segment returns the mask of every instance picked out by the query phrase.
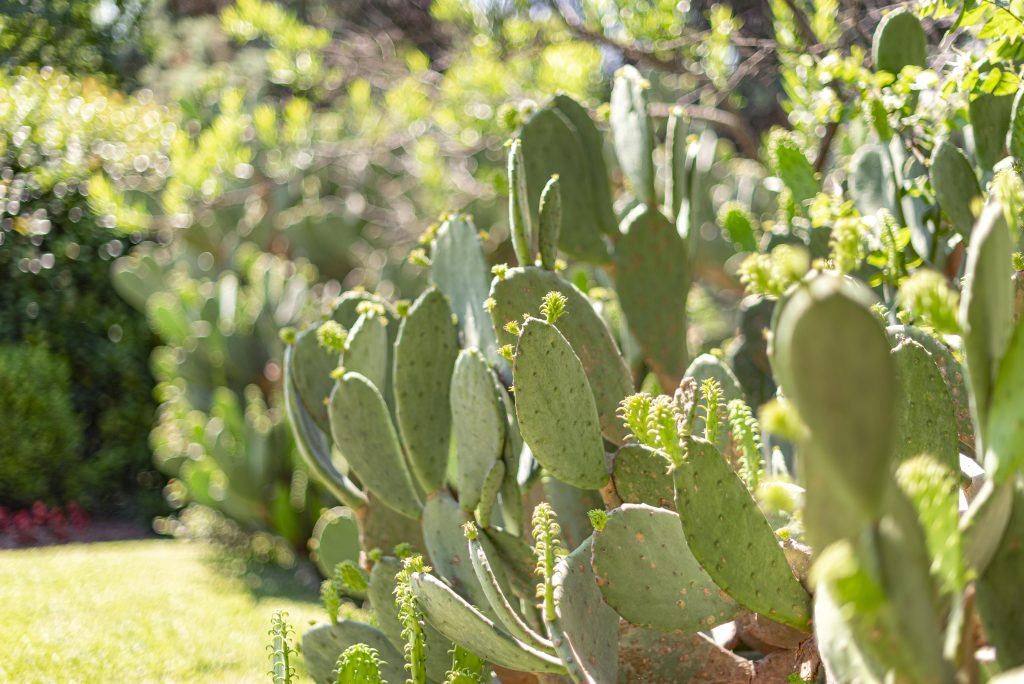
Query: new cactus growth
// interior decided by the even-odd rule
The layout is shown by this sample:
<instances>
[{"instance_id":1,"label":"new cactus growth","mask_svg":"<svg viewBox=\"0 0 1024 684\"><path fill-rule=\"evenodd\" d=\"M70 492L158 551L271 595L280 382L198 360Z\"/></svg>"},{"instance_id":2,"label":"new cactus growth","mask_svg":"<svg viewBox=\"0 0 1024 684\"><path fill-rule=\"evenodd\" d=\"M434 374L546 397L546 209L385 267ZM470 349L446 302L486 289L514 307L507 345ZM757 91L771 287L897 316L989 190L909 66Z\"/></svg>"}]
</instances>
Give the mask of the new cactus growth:
<instances>
[{"instance_id":1,"label":"new cactus growth","mask_svg":"<svg viewBox=\"0 0 1024 684\"><path fill-rule=\"evenodd\" d=\"M273 613L269 634L271 638L271 644L267 647L270 652L271 666L270 674L274 684L291 684L296 672L291 664L291 656L295 653L291 646L290 640L295 633L287 621L287 611L279 610Z\"/></svg>"}]
</instances>

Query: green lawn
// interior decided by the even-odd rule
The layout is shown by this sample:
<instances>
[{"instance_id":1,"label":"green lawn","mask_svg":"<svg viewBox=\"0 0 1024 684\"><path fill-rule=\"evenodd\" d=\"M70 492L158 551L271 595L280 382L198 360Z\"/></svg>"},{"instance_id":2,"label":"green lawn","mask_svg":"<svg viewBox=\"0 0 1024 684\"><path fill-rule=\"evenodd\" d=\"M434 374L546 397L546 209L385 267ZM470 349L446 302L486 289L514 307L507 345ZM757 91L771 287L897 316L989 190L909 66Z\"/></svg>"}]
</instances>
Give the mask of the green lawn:
<instances>
[{"instance_id":1,"label":"green lawn","mask_svg":"<svg viewBox=\"0 0 1024 684\"><path fill-rule=\"evenodd\" d=\"M310 621L325 619L313 589L287 580L252 589L252 583L217 570L206 547L168 539L65 546L0 552L0 681L101 683L162 682L198 683L269 682L266 645L271 613L278 608L288 609L291 624L300 635ZM298 674L304 675L299 657Z\"/></svg>"}]
</instances>

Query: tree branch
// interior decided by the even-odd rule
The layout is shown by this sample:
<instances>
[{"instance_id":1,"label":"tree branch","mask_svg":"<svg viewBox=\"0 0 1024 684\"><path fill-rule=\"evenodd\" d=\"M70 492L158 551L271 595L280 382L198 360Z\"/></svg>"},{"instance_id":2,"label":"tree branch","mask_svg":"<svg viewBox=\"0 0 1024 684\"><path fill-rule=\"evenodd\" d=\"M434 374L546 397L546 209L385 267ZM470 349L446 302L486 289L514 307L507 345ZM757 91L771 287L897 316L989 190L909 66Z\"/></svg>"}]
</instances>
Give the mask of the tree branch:
<instances>
[{"instance_id":1,"label":"tree branch","mask_svg":"<svg viewBox=\"0 0 1024 684\"><path fill-rule=\"evenodd\" d=\"M735 140L738 148L744 156L755 160L758 155L758 146L741 116L733 113L714 108L697 105L681 105L669 103L650 103L648 108L651 116L659 118L665 118L669 116L673 109L680 108L684 114L693 119L706 122L731 135Z\"/></svg>"}]
</instances>

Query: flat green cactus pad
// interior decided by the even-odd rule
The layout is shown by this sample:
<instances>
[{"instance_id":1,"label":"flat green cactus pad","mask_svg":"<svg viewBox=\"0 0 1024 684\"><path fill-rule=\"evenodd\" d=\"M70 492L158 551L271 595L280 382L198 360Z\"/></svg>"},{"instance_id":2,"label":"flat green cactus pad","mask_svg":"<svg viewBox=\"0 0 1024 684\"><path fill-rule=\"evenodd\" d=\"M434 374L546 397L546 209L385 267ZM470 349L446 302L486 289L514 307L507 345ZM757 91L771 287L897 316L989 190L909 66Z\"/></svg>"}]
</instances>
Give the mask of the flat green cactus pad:
<instances>
[{"instance_id":1,"label":"flat green cactus pad","mask_svg":"<svg viewBox=\"0 0 1024 684\"><path fill-rule=\"evenodd\" d=\"M587 178L591 187L595 202L594 209L600 230L605 233L613 233L618 226L614 211L608 171L604 155L604 136L597 128L588 112L576 100L565 94L558 94L552 98L551 102L569 121L579 136L587 162Z\"/></svg>"},{"instance_id":2,"label":"flat green cactus pad","mask_svg":"<svg viewBox=\"0 0 1024 684\"><path fill-rule=\"evenodd\" d=\"M864 146L857 151L853 157L850 179L850 193L861 215L874 215L880 209L894 210L895 202L895 190L889 165L880 146Z\"/></svg>"},{"instance_id":3,"label":"flat green cactus pad","mask_svg":"<svg viewBox=\"0 0 1024 684\"><path fill-rule=\"evenodd\" d=\"M321 515L314 527L309 543L311 555L322 575L331 577L337 564L347 560L358 563L360 554L359 529L355 518L350 509L339 506L327 510Z\"/></svg>"},{"instance_id":4,"label":"flat green cactus pad","mask_svg":"<svg viewBox=\"0 0 1024 684\"><path fill-rule=\"evenodd\" d=\"M376 563L371 571L368 590L368 596L377 625L397 651L402 652L406 643L401 634L403 628L399 618L394 592L396 584L395 577L401 568L401 561L391 557L385 557ZM443 681L452 662L449 653L453 644L428 623L424 623L426 663L429 678L435 681ZM400 678L398 682L406 681Z\"/></svg>"},{"instance_id":5,"label":"flat green cactus pad","mask_svg":"<svg viewBox=\"0 0 1024 684\"><path fill-rule=\"evenodd\" d=\"M972 166L962 151L950 142L942 140L934 151L931 159L930 178L941 208L961 235L969 236L974 223L976 210L982 206L982 193Z\"/></svg>"},{"instance_id":6,"label":"flat green cactus pad","mask_svg":"<svg viewBox=\"0 0 1024 684\"><path fill-rule=\"evenodd\" d=\"M292 368L295 347L286 348L284 355L284 375L283 390L286 410L299 453L313 474L327 490L340 501L357 508L362 504L363 493L339 470L332 457L332 449L329 435L320 428L306 409L299 396L293 378Z\"/></svg>"},{"instance_id":7,"label":"flat green cactus pad","mask_svg":"<svg viewBox=\"0 0 1024 684\"><path fill-rule=\"evenodd\" d=\"M443 490L429 496L424 508L422 522L424 539L431 565L435 573L442 577L455 591L475 605L485 609L488 605L486 595L479 583L469 557L462 526L469 518L452 497Z\"/></svg>"},{"instance_id":8,"label":"flat green cactus pad","mask_svg":"<svg viewBox=\"0 0 1024 684\"><path fill-rule=\"evenodd\" d=\"M415 573L411 578L411 585L416 597L418 606L423 612L426 618L441 634L462 647L497 665L518 671L561 674L565 671L560 661L552 656L542 653L514 638L435 577L421 573Z\"/></svg>"},{"instance_id":9,"label":"flat green cactus pad","mask_svg":"<svg viewBox=\"0 0 1024 684\"><path fill-rule=\"evenodd\" d=\"M619 665L618 684L677 684L683 682L741 682L754 681L754 663L719 646L710 638L701 633L687 634L680 632L663 633L622 622L619 631Z\"/></svg>"},{"instance_id":10,"label":"flat green cactus pad","mask_svg":"<svg viewBox=\"0 0 1024 684\"><path fill-rule=\"evenodd\" d=\"M488 296L490 278L489 269L476 228L468 216L452 214L439 228L433 244L431 256L431 281L448 299L451 309L457 317L462 346L478 348L491 364L501 368L505 362L498 354L493 330L484 303Z\"/></svg>"},{"instance_id":11,"label":"flat green cactus pad","mask_svg":"<svg viewBox=\"0 0 1024 684\"><path fill-rule=\"evenodd\" d=\"M963 539L964 559L967 566L977 574L984 572L998 548L1011 515L1014 497L1012 484L997 485L991 480L987 480L976 495L960 524Z\"/></svg>"},{"instance_id":12,"label":"flat green cactus pad","mask_svg":"<svg viewBox=\"0 0 1024 684\"><path fill-rule=\"evenodd\" d=\"M318 343L316 331L319 326L311 326L297 335L295 343L291 348L291 379L304 408L323 432L330 435L330 427L326 402L334 383L329 373L338 365L340 354L323 348Z\"/></svg>"},{"instance_id":13,"label":"flat green cactus pad","mask_svg":"<svg viewBox=\"0 0 1024 684\"><path fill-rule=\"evenodd\" d=\"M361 374L348 372L337 382L330 399L331 431L335 444L342 448L345 458L362 483L384 503L408 517L418 518L422 506L406 464L386 405L379 391Z\"/></svg>"},{"instance_id":14,"label":"flat green cactus pad","mask_svg":"<svg viewBox=\"0 0 1024 684\"><path fill-rule=\"evenodd\" d=\"M945 382L930 354L923 346L912 340L907 339L898 345L892 353L895 360L902 392L897 406L896 425L896 439L894 443L894 459L896 463L920 454L929 454L941 464L955 473L959 468L959 449L954 406Z\"/></svg>"},{"instance_id":15,"label":"flat green cactus pad","mask_svg":"<svg viewBox=\"0 0 1024 684\"><path fill-rule=\"evenodd\" d=\"M340 654L353 644L362 643L376 649L382 662L381 674L386 682L401 682L405 680L404 660L400 652L392 645L381 631L369 625L349 620L343 620L336 624L322 624L314 626L302 635L302 658L311 677L317 684L334 684L335 680L333 674Z\"/></svg>"},{"instance_id":16,"label":"flat green cactus pad","mask_svg":"<svg viewBox=\"0 0 1024 684\"><path fill-rule=\"evenodd\" d=\"M495 278L491 286L490 296L496 303L490 314L500 344L514 344L517 337L503 329L507 321L522 321L524 314L538 315L539 305L545 294L552 291L561 292L567 299L565 313L558 319L557 326L571 346L583 365L599 414L602 432L607 440L621 444L625 441L626 431L616 413L620 401L633 391L631 375L608 327L583 293L556 273L533 267L508 269L504 279Z\"/></svg>"},{"instance_id":17,"label":"flat green cactus pad","mask_svg":"<svg viewBox=\"0 0 1024 684\"><path fill-rule=\"evenodd\" d=\"M688 212L689 188L688 144L687 135L689 127L689 120L680 108L671 112L667 124L666 141L665 148L669 158L669 167L666 176L665 205L670 218L675 219L682 213Z\"/></svg>"},{"instance_id":18,"label":"flat green cactus pad","mask_svg":"<svg viewBox=\"0 0 1024 684\"><path fill-rule=\"evenodd\" d=\"M691 282L687 245L670 221L656 208L640 205L630 212L623 221L616 251L616 277L619 300L631 330L642 350L645 358L664 388L675 388L687 368L686 327L686 302Z\"/></svg>"},{"instance_id":19,"label":"flat green cactus pad","mask_svg":"<svg viewBox=\"0 0 1024 684\"><path fill-rule=\"evenodd\" d=\"M341 363L348 371L358 373L365 377L384 395L388 383L389 349L385 319L370 315L361 315L349 333L346 350L342 356Z\"/></svg>"},{"instance_id":20,"label":"flat green cactus pad","mask_svg":"<svg viewBox=\"0 0 1024 684\"><path fill-rule=\"evenodd\" d=\"M1010 233L1002 206L994 202L985 208L971 235L965 272L966 284L962 292L960 316L963 333L964 356L972 390L972 408L977 425L987 426L992 393L997 371L1009 344L1012 332L1013 292Z\"/></svg>"},{"instance_id":21,"label":"flat green cactus pad","mask_svg":"<svg viewBox=\"0 0 1024 684\"><path fill-rule=\"evenodd\" d=\"M636 197L647 204L656 205L655 172L653 160L654 136L651 120L647 111L647 91L649 84L633 66L623 66L616 74L610 100L610 123L616 155Z\"/></svg>"},{"instance_id":22,"label":"flat green cactus pad","mask_svg":"<svg viewBox=\"0 0 1024 684\"><path fill-rule=\"evenodd\" d=\"M575 127L558 107L549 106L532 113L519 130L525 164L528 196L533 225L539 225L539 206L541 192L552 175L559 174L563 203L563 226L559 242L560 248L573 257L590 261L601 262L607 259L608 251L601 233L602 224L607 219L594 192L598 180L591 180L590 175L601 171L590 167L590 159L595 153L585 151L584 142Z\"/></svg>"},{"instance_id":23,"label":"flat green cactus pad","mask_svg":"<svg viewBox=\"0 0 1024 684\"><path fill-rule=\"evenodd\" d=\"M960 443L972 449L975 445L974 427L969 404L969 394L966 386L965 373L963 366L953 355L947 346L921 329L913 326L896 325L887 327L886 331L894 347L907 338L924 347L930 354L944 380L954 407L958 436Z\"/></svg>"},{"instance_id":24,"label":"flat green cactus pad","mask_svg":"<svg viewBox=\"0 0 1024 684\"><path fill-rule=\"evenodd\" d=\"M995 379L985 439L985 469L997 483L1006 482L1024 467L1024 451L1021 446L1024 441L1024 324L1018 324L1014 332Z\"/></svg>"},{"instance_id":25,"label":"flat green cactus pad","mask_svg":"<svg viewBox=\"0 0 1024 684\"><path fill-rule=\"evenodd\" d=\"M898 74L904 66L912 65L927 68L927 39L920 20L910 11L901 10L887 14L877 26L873 37L872 54L876 71L886 71L893 74Z\"/></svg>"},{"instance_id":26,"label":"flat green cactus pad","mask_svg":"<svg viewBox=\"0 0 1024 684\"><path fill-rule=\"evenodd\" d=\"M430 288L417 299L401 323L394 354L394 389L396 404L396 419L413 473L425 491L431 492L443 487L449 454L452 418L449 397L452 373L458 352L457 330L452 321L452 312L445 297L436 288Z\"/></svg>"},{"instance_id":27,"label":"flat green cactus pad","mask_svg":"<svg viewBox=\"0 0 1024 684\"><path fill-rule=\"evenodd\" d=\"M619 615L604 602L591 566L592 538L588 539L559 563L553 580L559 621L577 662L593 682L612 682L616 680L618 667L618 636Z\"/></svg>"},{"instance_id":28,"label":"flat green cactus pad","mask_svg":"<svg viewBox=\"0 0 1024 684\"><path fill-rule=\"evenodd\" d=\"M1005 156L1008 132L1010 124L1013 105L1015 99L1013 95L994 95L984 93L972 98L969 104L969 117L978 161L983 170L992 169L995 164Z\"/></svg>"},{"instance_id":29,"label":"flat green cactus pad","mask_svg":"<svg viewBox=\"0 0 1024 684\"><path fill-rule=\"evenodd\" d=\"M292 361L290 365L291 375L301 402L318 427L326 434L330 435L330 425L327 410L327 399L335 383L329 373L338 366L340 354L320 347L316 334L319 324L315 324L298 334L295 344L291 347ZM349 331L361 316L355 310L361 302L370 301L381 304L384 308L387 321L393 322L394 314L387 303L374 295L364 292L347 292L339 299L329 317ZM389 335L395 335L397 328L389 324ZM389 336L389 345L393 338Z\"/></svg>"},{"instance_id":30,"label":"flat green cactus pad","mask_svg":"<svg viewBox=\"0 0 1024 684\"><path fill-rule=\"evenodd\" d=\"M934 602L935 588L930 575L930 560L925 537L913 505L901 492L895 491L889 498L888 511L869 538L862 539L858 547L861 562L870 568L867 573L876 572L886 598L881 609L883 615L880 629L884 634L887 630L886 623L891 624L891 641L884 636L876 645L885 656L876 656L880 661L888 663L897 671L897 680L929 682L954 682L953 678L942 652L941 625ZM864 610L861 603L855 610L868 617L868 630L875 628L870 619L871 609Z\"/></svg>"},{"instance_id":31,"label":"flat green cactus pad","mask_svg":"<svg viewBox=\"0 0 1024 684\"><path fill-rule=\"evenodd\" d=\"M504 460L498 459L489 469L480 488L480 496L477 512L478 521L482 526L487 527L491 525L501 487L506 480L506 466Z\"/></svg>"},{"instance_id":32,"label":"flat green cactus pad","mask_svg":"<svg viewBox=\"0 0 1024 684\"><path fill-rule=\"evenodd\" d=\"M538 319L530 319L523 326L516 350L513 367L517 416L521 433L539 463L558 479L577 487L597 489L605 485L608 479L597 409L583 366L568 342L555 326Z\"/></svg>"},{"instance_id":33,"label":"flat green cactus pad","mask_svg":"<svg viewBox=\"0 0 1024 684\"><path fill-rule=\"evenodd\" d=\"M706 255L706 242L699 236L702 226L715 220L711 189L716 181L713 171L718 143L718 138L710 127L703 130L695 143L688 145L687 158L687 178L689 182L688 203L688 212L680 211L675 220L675 224L680 235L686 237L688 249L692 259L697 260Z\"/></svg>"},{"instance_id":34,"label":"flat green cactus pad","mask_svg":"<svg viewBox=\"0 0 1024 684\"><path fill-rule=\"evenodd\" d=\"M676 507L692 553L715 583L745 607L781 623L805 630L809 629L810 599L792 571L773 531L743 482L716 448L704 440L688 438L685 459L673 471L676 490Z\"/></svg>"},{"instance_id":35,"label":"flat green cactus pad","mask_svg":"<svg viewBox=\"0 0 1024 684\"><path fill-rule=\"evenodd\" d=\"M802 205L814 197L820 189L820 184L813 166L804 153L795 137L788 132L776 131L770 137L768 143L768 155L772 172L779 177L790 192L795 203Z\"/></svg>"},{"instance_id":36,"label":"flat green cactus pad","mask_svg":"<svg viewBox=\"0 0 1024 684\"><path fill-rule=\"evenodd\" d=\"M450 399L457 459L459 502L464 511L473 511L480 502L482 489L489 472L502 456L505 444L507 423L497 381L482 354L474 349L464 349L459 353L451 379Z\"/></svg>"},{"instance_id":37,"label":"flat green cactus pad","mask_svg":"<svg viewBox=\"0 0 1024 684\"><path fill-rule=\"evenodd\" d=\"M864 515L870 518L879 512L890 471L891 453L895 436L896 372L888 341L879 322L868 309L875 299L866 286L832 277L819 277L797 290L777 309L772 364L784 392L793 403L811 431L811 438L819 447L812 451L823 461L815 467L831 483L830 489L841 489L856 502Z\"/></svg>"},{"instance_id":38,"label":"flat green cactus pad","mask_svg":"<svg viewBox=\"0 0 1024 684\"><path fill-rule=\"evenodd\" d=\"M594 533L593 567L601 592L609 606L632 624L662 631L680 630L689 633L707 629L731 620L739 608L733 599L716 585L691 552L677 515L669 511L640 504L625 504L609 512L604 529Z\"/></svg>"},{"instance_id":39,"label":"flat green cactus pad","mask_svg":"<svg viewBox=\"0 0 1024 684\"><path fill-rule=\"evenodd\" d=\"M836 601L828 585L820 584L816 589L814 599L814 622L818 648L825 669L832 681L841 682L860 682L864 684L884 684L886 671L861 649L853 631L843 615L842 608Z\"/></svg>"},{"instance_id":40,"label":"flat green cactus pad","mask_svg":"<svg viewBox=\"0 0 1024 684\"><path fill-rule=\"evenodd\" d=\"M996 658L1001 668L1008 669L1024 665L1024 610L1020 598L1021 579L1024 575L1024 491L1019 484L1014 489L1010 517L1001 541L986 568L976 581L976 592L977 608L990 643L996 647Z\"/></svg>"},{"instance_id":41,"label":"flat green cactus pad","mask_svg":"<svg viewBox=\"0 0 1024 684\"><path fill-rule=\"evenodd\" d=\"M612 475L618 495L625 503L640 503L675 511L674 496L674 485L668 473L668 461L656 451L641 445L630 445L621 448L615 453L612 470Z\"/></svg>"}]
</instances>

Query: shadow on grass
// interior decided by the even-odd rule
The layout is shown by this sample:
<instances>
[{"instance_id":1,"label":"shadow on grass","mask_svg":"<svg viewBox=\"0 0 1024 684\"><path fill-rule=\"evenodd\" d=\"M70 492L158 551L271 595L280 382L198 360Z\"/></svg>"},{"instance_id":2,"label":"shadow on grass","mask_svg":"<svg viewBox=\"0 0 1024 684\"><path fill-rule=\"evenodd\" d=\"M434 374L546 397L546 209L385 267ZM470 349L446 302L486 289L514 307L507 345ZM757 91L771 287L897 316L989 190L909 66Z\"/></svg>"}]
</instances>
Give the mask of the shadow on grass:
<instances>
[{"instance_id":1,"label":"shadow on grass","mask_svg":"<svg viewBox=\"0 0 1024 684\"><path fill-rule=\"evenodd\" d=\"M204 563L220 575L233 579L242 584L253 597L258 599L276 598L313 603L319 603L319 588L321 577L313 564L306 559L294 559L290 565L254 559L235 549L213 544L207 550L202 557Z\"/></svg>"}]
</instances>

